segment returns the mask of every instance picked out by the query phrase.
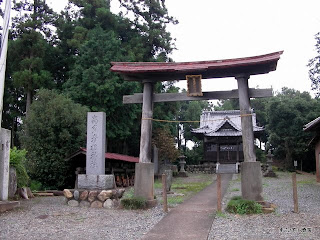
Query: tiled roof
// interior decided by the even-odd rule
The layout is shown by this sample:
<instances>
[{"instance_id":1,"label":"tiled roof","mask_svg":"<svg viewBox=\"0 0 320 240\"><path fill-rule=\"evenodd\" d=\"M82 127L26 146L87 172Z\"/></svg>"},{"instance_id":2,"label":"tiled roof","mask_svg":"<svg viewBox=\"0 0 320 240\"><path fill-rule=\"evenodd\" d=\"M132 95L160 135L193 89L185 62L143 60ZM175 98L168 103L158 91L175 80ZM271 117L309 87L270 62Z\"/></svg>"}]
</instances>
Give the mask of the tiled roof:
<instances>
[{"instance_id":1,"label":"tiled roof","mask_svg":"<svg viewBox=\"0 0 320 240\"><path fill-rule=\"evenodd\" d=\"M242 136L241 119L240 110L232 110L230 111L205 111L201 114L200 121L200 127L192 130L193 133L198 134L203 134L206 136ZM256 125L256 114L252 112L252 118L253 128L254 132L264 131L264 128ZM227 123L231 125L234 129L223 129L222 127Z\"/></svg>"}]
</instances>

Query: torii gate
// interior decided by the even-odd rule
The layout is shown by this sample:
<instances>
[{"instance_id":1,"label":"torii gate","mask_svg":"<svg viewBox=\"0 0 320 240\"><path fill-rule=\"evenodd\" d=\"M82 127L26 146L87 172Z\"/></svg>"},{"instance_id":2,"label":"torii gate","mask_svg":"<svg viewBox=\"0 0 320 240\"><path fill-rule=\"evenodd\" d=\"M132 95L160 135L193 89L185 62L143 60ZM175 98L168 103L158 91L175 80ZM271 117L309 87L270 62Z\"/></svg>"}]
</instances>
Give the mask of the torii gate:
<instances>
[{"instance_id":1,"label":"torii gate","mask_svg":"<svg viewBox=\"0 0 320 240\"><path fill-rule=\"evenodd\" d=\"M277 63L283 51L263 55L243 58L210 61L188 62L177 63L171 62L112 62L111 71L116 72L122 75L126 81L137 81L144 84L143 93L123 97L123 103L127 104L138 103L142 103L142 114L139 163L136 164L135 179L135 195L143 197L151 201L154 199L154 172L153 163L151 163L151 148L153 105L154 102L163 102L193 100L205 100L220 99L239 98L241 119L244 161L241 165L241 187L243 199L262 200L262 177L260 163L256 161L254 142L252 119L250 108L250 98L267 97L272 97L272 89L248 89L248 80L251 75L265 74L276 70ZM199 94L201 96L190 96L186 93L173 93L153 94L153 85L158 81L163 81L186 80L187 75L200 75L204 79L233 77L237 80L238 86L238 90L224 91L206 92Z\"/></svg>"}]
</instances>

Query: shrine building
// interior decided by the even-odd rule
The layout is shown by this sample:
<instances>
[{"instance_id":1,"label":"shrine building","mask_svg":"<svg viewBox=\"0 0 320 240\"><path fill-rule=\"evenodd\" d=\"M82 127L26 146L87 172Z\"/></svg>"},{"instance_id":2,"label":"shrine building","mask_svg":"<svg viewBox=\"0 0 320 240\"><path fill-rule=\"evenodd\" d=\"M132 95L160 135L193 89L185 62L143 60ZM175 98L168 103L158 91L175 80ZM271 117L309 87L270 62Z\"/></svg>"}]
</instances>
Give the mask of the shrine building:
<instances>
[{"instance_id":1,"label":"shrine building","mask_svg":"<svg viewBox=\"0 0 320 240\"><path fill-rule=\"evenodd\" d=\"M200 127L192 130L192 133L204 141L204 156L200 164L214 164L218 163L223 164L232 164L239 163L244 161L242 138L241 117L240 110L230 110L228 111L205 111L201 114L200 121ZM256 119L256 115L251 109L252 115L252 120L254 135L255 138L259 137L263 130L265 128L257 126Z\"/></svg>"}]
</instances>

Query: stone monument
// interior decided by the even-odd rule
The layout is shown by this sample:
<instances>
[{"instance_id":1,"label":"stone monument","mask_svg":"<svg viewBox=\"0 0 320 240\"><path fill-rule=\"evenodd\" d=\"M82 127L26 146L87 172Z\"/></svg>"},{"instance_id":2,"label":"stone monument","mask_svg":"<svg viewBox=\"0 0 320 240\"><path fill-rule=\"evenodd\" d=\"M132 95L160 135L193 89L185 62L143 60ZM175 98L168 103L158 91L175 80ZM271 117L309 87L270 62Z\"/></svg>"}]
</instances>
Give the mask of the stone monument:
<instances>
[{"instance_id":1,"label":"stone monument","mask_svg":"<svg viewBox=\"0 0 320 240\"><path fill-rule=\"evenodd\" d=\"M0 201L3 201L8 200L8 196L9 178L9 169L10 151L11 135L11 131L3 128L1 128L0 131Z\"/></svg>"},{"instance_id":2,"label":"stone monument","mask_svg":"<svg viewBox=\"0 0 320 240\"><path fill-rule=\"evenodd\" d=\"M86 174L78 174L78 189L112 189L114 186L114 175L105 175L105 153L106 125L106 116L104 112L88 112L87 119L87 144L86 167Z\"/></svg>"}]
</instances>

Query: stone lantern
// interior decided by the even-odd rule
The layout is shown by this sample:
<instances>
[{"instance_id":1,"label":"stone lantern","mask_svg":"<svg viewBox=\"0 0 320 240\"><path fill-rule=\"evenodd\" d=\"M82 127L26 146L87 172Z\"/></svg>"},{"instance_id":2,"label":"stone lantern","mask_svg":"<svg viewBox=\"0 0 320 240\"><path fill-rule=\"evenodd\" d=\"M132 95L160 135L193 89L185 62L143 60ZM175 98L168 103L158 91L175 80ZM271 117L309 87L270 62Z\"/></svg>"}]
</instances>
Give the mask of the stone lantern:
<instances>
[{"instance_id":1,"label":"stone lantern","mask_svg":"<svg viewBox=\"0 0 320 240\"><path fill-rule=\"evenodd\" d=\"M266 177L277 177L275 173L274 173L272 169L273 157L274 156L271 152L271 148L270 150L269 148L268 153L266 157L267 157L267 162L268 168L266 174L263 175Z\"/></svg>"},{"instance_id":2,"label":"stone lantern","mask_svg":"<svg viewBox=\"0 0 320 240\"><path fill-rule=\"evenodd\" d=\"M180 162L179 160L180 168L180 170L178 176L181 177L188 177L187 172L186 172L184 167L185 167L186 162L185 160L185 156L181 155L179 158Z\"/></svg>"}]
</instances>

